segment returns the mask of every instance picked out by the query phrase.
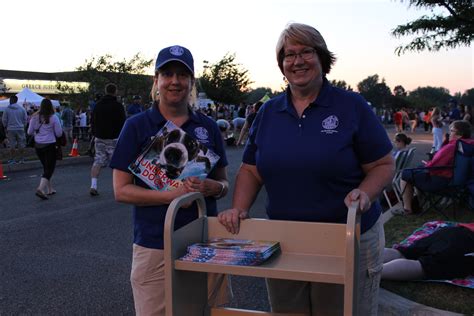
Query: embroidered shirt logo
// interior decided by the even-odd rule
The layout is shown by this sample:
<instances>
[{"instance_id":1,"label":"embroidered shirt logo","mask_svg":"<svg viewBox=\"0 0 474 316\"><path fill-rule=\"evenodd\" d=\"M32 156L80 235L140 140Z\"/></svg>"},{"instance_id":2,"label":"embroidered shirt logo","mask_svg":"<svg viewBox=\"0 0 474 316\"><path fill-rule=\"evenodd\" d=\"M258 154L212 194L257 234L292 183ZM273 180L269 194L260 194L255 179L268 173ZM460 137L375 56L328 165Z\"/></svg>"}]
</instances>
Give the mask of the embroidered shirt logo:
<instances>
[{"instance_id":1,"label":"embroidered shirt logo","mask_svg":"<svg viewBox=\"0 0 474 316\"><path fill-rule=\"evenodd\" d=\"M180 56L184 54L184 49L180 46L174 46L169 49L169 50L172 55L176 56Z\"/></svg>"},{"instance_id":2,"label":"embroidered shirt logo","mask_svg":"<svg viewBox=\"0 0 474 316\"><path fill-rule=\"evenodd\" d=\"M323 133L330 134L337 133L339 132L335 129L338 127L339 123L338 117L334 115L330 115L330 116L323 120L322 124L323 130L320 131Z\"/></svg>"},{"instance_id":3,"label":"embroidered shirt logo","mask_svg":"<svg viewBox=\"0 0 474 316\"><path fill-rule=\"evenodd\" d=\"M203 143L207 143L208 141L209 136L209 132L203 127L196 127L194 131L195 136Z\"/></svg>"}]
</instances>

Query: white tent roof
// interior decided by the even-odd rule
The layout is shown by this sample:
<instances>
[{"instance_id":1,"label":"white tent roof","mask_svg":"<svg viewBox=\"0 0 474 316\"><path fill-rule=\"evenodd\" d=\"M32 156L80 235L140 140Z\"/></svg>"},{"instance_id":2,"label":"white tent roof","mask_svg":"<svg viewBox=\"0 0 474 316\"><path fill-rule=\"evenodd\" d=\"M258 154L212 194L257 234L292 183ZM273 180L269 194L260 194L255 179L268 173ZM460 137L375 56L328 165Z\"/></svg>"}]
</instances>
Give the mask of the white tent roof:
<instances>
[{"instance_id":1,"label":"white tent roof","mask_svg":"<svg viewBox=\"0 0 474 316\"><path fill-rule=\"evenodd\" d=\"M41 101L45 98L40 95L27 88L24 88L24 89L15 95L19 98L17 104L22 105L25 103L29 104L33 104L35 106L39 107L41 102ZM0 101L0 111L3 111L9 104L9 99L4 100ZM59 107L60 105L59 101L55 100L51 100L54 107Z\"/></svg>"}]
</instances>

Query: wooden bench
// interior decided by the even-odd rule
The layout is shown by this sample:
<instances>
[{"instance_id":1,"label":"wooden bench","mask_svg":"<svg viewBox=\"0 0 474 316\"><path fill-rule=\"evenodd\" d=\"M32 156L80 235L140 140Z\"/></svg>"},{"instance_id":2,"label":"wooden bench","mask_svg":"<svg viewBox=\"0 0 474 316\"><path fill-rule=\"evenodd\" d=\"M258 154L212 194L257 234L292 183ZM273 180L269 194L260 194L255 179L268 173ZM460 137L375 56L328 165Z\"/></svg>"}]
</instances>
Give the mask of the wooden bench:
<instances>
[{"instance_id":1,"label":"wooden bench","mask_svg":"<svg viewBox=\"0 0 474 316\"><path fill-rule=\"evenodd\" d=\"M340 284L344 285L344 315L355 315L357 311L357 284L360 231L360 216L356 214L357 204L351 205L348 214L347 224L319 223L258 219L247 219L241 222L239 235L232 235L218 221L216 217L207 217L204 199L200 193L190 193L173 201L168 209L165 221L164 238L166 297L166 316L180 316L209 315L213 316L262 315L290 315L207 306L207 272L247 276ZM185 254L188 245L199 242L205 242L211 238L231 238L280 241L281 252L259 266L239 266L188 262L177 260ZM199 212L199 218L176 231L172 229L178 208L192 201L197 201Z\"/></svg>"}]
</instances>

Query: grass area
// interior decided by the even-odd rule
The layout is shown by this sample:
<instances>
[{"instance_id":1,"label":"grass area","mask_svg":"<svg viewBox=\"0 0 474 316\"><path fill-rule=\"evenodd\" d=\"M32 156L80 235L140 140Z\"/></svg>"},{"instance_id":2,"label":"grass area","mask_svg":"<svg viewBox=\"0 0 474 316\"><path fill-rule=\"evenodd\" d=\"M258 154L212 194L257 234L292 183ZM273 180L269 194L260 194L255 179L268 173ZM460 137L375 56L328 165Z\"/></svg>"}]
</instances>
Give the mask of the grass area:
<instances>
[{"instance_id":1,"label":"grass area","mask_svg":"<svg viewBox=\"0 0 474 316\"><path fill-rule=\"evenodd\" d=\"M445 283L416 281L382 281L381 287L406 298L424 305L448 311L470 315L474 315L474 290ZM400 242L412 233L416 229L420 227L427 222L437 220L446 220L443 216L432 210L422 215L400 216L396 216L389 220L385 225L386 246L390 247L394 244ZM456 222L474 222L474 211L468 211L465 206L462 211L456 211ZM452 217L451 209L446 213Z\"/></svg>"}]
</instances>

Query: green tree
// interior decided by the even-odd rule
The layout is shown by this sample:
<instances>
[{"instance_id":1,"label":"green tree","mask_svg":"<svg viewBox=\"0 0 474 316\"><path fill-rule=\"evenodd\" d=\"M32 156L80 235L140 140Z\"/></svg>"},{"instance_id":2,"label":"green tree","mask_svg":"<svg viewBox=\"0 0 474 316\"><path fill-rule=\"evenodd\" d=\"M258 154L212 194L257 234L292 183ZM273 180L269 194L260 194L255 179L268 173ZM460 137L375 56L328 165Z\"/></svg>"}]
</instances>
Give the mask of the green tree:
<instances>
[{"instance_id":1,"label":"green tree","mask_svg":"<svg viewBox=\"0 0 474 316\"><path fill-rule=\"evenodd\" d=\"M214 64L209 64L209 61L204 61L204 68L203 75L200 77L199 82L202 89L211 100L227 104L237 104L245 100L247 92L249 91L249 85L252 83L248 76L248 70L244 69L241 65L237 63L235 53L233 54L227 53L223 58Z\"/></svg>"},{"instance_id":2,"label":"green tree","mask_svg":"<svg viewBox=\"0 0 474 316\"><path fill-rule=\"evenodd\" d=\"M418 19L402 25L398 25L392 32L392 35L398 38L404 36L414 36L410 43L397 47L395 51L399 56L407 51L438 51L442 48L455 48L461 46L469 47L474 37L474 7L471 0L407 0L409 6L413 6L417 8L425 8L430 9L433 13L429 16L424 15ZM438 8L444 9L448 14L437 14L432 11Z\"/></svg>"},{"instance_id":3,"label":"green tree","mask_svg":"<svg viewBox=\"0 0 474 316\"><path fill-rule=\"evenodd\" d=\"M460 99L460 103L467 105L469 105L474 106L474 88L472 88L467 90L466 90L462 95Z\"/></svg>"},{"instance_id":4,"label":"green tree","mask_svg":"<svg viewBox=\"0 0 474 316\"><path fill-rule=\"evenodd\" d=\"M405 89L402 85L398 85L394 87L393 91L393 95L399 97L406 97L407 95L407 93Z\"/></svg>"},{"instance_id":5,"label":"green tree","mask_svg":"<svg viewBox=\"0 0 474 316\"><path fill-rule=\"evenodd\" d=\"M152 59L145 59L138 53L129 60L124 59L118 61L114 61L112 56L108 54L86 60L84 64L76 68L77 72L71 74L71 80L88 82L90 86L86 89L80 89L78 93L70 85L57 83L58 89L71 95L70 99L75 104L82 107L88 104L88 103L96 93L103 93L106 83L112 83L116 84L119 90L119 94L125 97L129 97L133 95L140 95L143 97L148 96L153 80L151 76L145 75L145 71L149 68L153 61Z\"/></svg>"},{"instance_id":6,"label":"green tree","mask_svg":"<svg viewBox=\"0 0 474 316\"><path fill-rule=\"evenodd\" d=\"M391 102L390 101L392 95L390 89L386 84L384 78L379 83L379 77L376 73L375 75L370 76L358 83L357 87L360 94L369 102L376 107L384 107Z\"/></svg>"},{"instance_id":7,"label":"green tree","mask_svg":"<svg viewBox=\"0 0 474 316\"><path fill-rule=\"evenodd\" d=\"M270 88L266 87L257 87L259 88L252 89L248 91L245 101L246 103L251 104L255 103L261 99L267 94L271 99L281 93L281 91L272 91Z\"/></svg>"},{"instance_id":8,"label":"green tree","mask_svg":"<svg viewBox=\"0 0 474 316\"><path fill-rule=\"evenodd\" d=\"M432 87L428 86L426 87L419 87L409 93L408 99L412 104L418 108L428 109L436 106L441 108L447 105L449 100L451 96L448 89L441 87Z\"/></svg>"},{"instance_id":9,"label":"green tree","mask_svg":"<svg viewBox=\"0 0 474 316\"><path fill-rule=\"evenodd\" d=\"M338 87L342 89L349 90L349 91L353 91L353 88L349 85L343 80L330 80L331 85Z\"/></svg>"}]
</instances>

